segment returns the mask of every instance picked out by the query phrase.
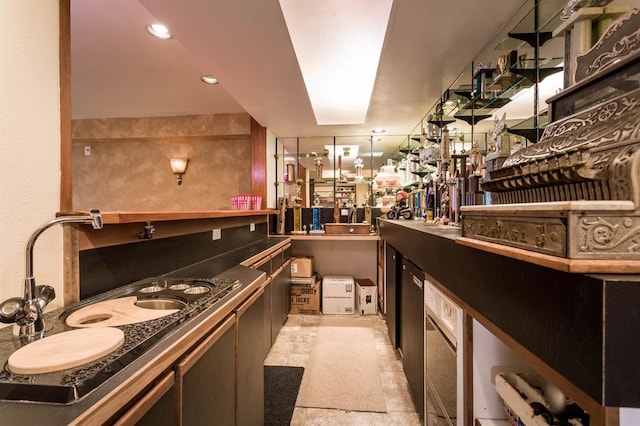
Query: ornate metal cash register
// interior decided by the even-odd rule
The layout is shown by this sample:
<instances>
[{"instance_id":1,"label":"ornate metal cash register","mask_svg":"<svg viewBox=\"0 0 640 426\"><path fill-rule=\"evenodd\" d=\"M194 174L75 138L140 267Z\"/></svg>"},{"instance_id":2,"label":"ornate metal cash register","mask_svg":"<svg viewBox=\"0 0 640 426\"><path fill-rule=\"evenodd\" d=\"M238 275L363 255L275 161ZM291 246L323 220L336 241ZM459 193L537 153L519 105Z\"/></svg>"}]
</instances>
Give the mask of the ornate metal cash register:
<instances>
[{"instance_id":1,"label":"ornate metal cash register","mask_svg":"<svg viewBox=\"0 0 640 426\"><path fill-rule=\"evenodd\" d=\"M493 205L462 207L463 227L460 243L573 272L639 273L640 269L640 21L638 10L633 10L615 22L590 50L577 58L574 84L549 100L550 123L545 129L540 141L513 153L500 168L490 172L490 179L483 183L483 189L490 192Z\"/></svg>"}]
</instances>

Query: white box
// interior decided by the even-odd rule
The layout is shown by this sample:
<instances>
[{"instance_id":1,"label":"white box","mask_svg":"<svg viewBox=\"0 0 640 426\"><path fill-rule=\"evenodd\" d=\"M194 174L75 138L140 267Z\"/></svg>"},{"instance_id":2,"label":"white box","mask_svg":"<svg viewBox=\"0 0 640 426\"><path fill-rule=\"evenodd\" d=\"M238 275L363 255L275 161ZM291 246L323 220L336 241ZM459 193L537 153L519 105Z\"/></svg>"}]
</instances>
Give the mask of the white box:
<instances>
[{"instance_id":1,"label":"white box","mask_svg":"<svg viewBox=\"0 0 640 426\"><path fill-rule=\"evenodd\" d=\"M377 314L377 285L368 279L358 279L356 282L356 311L362 315L373 315Z\"/></svg>"},{"instance_id":2,"label":"white box","mask_svg":"<svg viewBox=\"0 0 640 426\"><path fill-rule=\"evenodd\" d=\"M355 285L353 277L347 276L330 275L324 277L322 281L322 310L323 314L354 314L355 292Z\"/></svg>"}]
</instances>

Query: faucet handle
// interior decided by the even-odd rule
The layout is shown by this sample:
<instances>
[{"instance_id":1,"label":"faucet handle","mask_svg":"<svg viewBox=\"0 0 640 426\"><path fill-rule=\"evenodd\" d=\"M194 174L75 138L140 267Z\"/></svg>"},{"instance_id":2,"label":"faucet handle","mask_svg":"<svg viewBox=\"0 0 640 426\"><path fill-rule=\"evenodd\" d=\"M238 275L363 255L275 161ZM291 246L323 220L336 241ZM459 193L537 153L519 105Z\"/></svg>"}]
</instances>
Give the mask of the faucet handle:
<instances>
[{"instance_id":1,"label":"faucet handle","mask_svg":"<svg viewBox=\"0 0 640 426\"><path fill-rule=\"evenodd\" d=\"M42 312L49 302L55 299L56 295L55 290L52 286L44 285L37 285L36 288L35 297L39 305Z\"/></svg>"},{"instance_id":2,"label":"faucet handle","mask_svg":"<svg viewBox=\"0 0 640 426\"><path fill-rule=\"evenodd\" d=\"M15 323L21 320L26 317L25 308L25 300L19 297L15 297L6 300L0 304L0 322L5 323Z\"/></svg>"}]
</instances>

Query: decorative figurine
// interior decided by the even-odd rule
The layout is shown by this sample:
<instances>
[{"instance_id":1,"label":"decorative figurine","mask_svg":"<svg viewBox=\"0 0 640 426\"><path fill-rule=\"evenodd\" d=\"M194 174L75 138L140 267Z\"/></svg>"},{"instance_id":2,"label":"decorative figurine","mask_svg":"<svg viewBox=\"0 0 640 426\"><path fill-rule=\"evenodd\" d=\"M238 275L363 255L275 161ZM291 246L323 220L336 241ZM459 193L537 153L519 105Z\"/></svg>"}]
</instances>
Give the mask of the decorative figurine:
<instances>
[{"instance_id":1,"label":"decorative figurine","mask_svg":"<svg viewBox=\"0 0 640 426\"><path fill-rule=\"evenodd\" d=\"M323 162L322 158L318 157L314 161L316 173L316 182L324 181L323 180Z\"/></svg>"},{"instance_id":2,"label":"decorative figurine","mask_svg":"<svg viewBox=\"0 0 640 426\"><path fill-rule=\"evenodd\" d=\"M480 148L480 144L477 140L472 143L470 158L471 166L472 170L471 171L472 175L479 175L479 166L482 160L482 154Z\"/></svg>"},{"instance_id":3,"label":"decorative figurine","mask_svg":"<svg viewBox=\"0 0 640 426\"><path fill-rule=\"evenodd\" d=\"M386 215L388 219L399 219L397 218L412 219L413 217L413 213L407 204L408 195L404 190L400 190L396 192L395 199L395 203L391 207L391 208Z\"/></svg>"},{"instance_id":4,"label":"decorative figurine","mask_svg":"<svg viewBox=\"0 0 640 426\"><path fill-rule=\"evenodd\" d=\"M501 134L506 128L506 113L504 113L502 118L494 117L494 125L491 131L491 135L488 142L488 147L490 152L503 151Z\"/></svg>"},{"instance_id":5,"label":"decorative figurine","mask_svg":"<svg viewBox=\"0 0 640 426\"><path fill-rule=\"evenodd\" d=\"M354 164L356 171L356 175L354 179L360 181L364 179L362 173L363 165L364 167L362 158L359 157L354 160Z\"/></svg>"},{"instance_id":6,"label":"decorative figurine","mask_svg":"<svg viewBox=\"0 0 640 426\"><path fill-rule=\"evenodd\" d=\"M442 220L445 224L449 222L449 192L448 187L445 186L441 191L440 208L440 216Z\"/></svg>"}]
</instances>

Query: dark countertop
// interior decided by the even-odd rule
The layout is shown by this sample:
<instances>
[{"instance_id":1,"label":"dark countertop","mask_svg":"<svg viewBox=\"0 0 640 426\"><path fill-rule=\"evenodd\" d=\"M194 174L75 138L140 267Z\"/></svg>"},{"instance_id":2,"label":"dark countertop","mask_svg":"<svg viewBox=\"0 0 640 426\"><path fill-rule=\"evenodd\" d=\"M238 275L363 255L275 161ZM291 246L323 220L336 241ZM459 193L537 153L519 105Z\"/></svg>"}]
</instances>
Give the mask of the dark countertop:
<instances>
[{"instance_id":1,"label":"dark countertop","mask_svg":"<svg viewBox=\"0 0 640 426\"><path fill-rule=\"evenodd\" d=\"M640 333L638 328L628 326L640 322L640 275L570 273L466 246L456 242L460 230L432 226L413 221L380 219L379 226L381 238L426 273L426 277L481 323L509 345L536 362L536 367L544 374L549 373L563 385L567 394L582 396L604 406L640 407L640 369L636 368L640 353Z\"/></svg>"},{"instance_id":2,"label":"dark countertop","mask_svg":"<svg viewBox=\"0 0 640 426\"><path fill-rule=\"evenodd\" d=\"M210 330L212 321L220 322L230 314L266 280L264 272L238 265L243 261L263 252L269 253L277 246L283 246L286 241L280 238L268 238L246 246L240 247L227 256L220 256L173 272L164 276L186 277L185 273L192 273L191 278L237 279L243 284L239 288L194 317L188 319L163 336L159 341L129 364L85 396L71 403L64 404L24 401L0 400L0 410L3 424L19 424L28 419L47 419L47 425L66 425L79 419L92 407L102 404L115 393L125 380L156 363L169 348L175 347L177 342L181 342L189 337L193 340L193 335L203 334ZM46 314L53 328L64 329L60 324L55 324L58 315L64 308ZM0 331L0 333L11 333L11 326ZM107 419L90 419L91 422L101 423ZM181 350L185 352L191 347L185 343ZM7 342L12 345L10 338ZM150 383L153 377L149 377Z\"/></svg>"}]
</instances>

